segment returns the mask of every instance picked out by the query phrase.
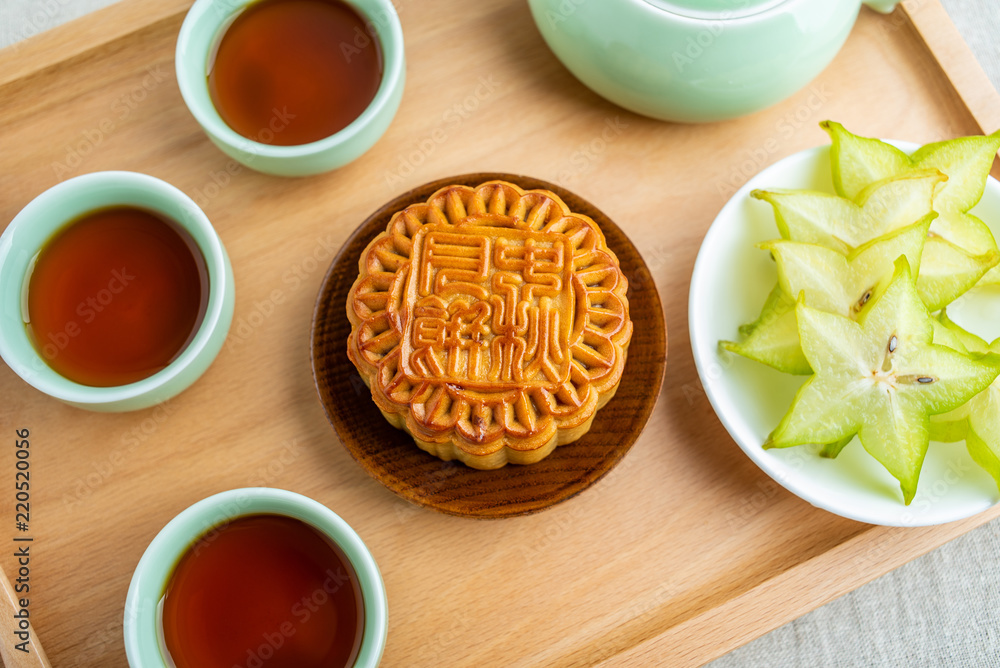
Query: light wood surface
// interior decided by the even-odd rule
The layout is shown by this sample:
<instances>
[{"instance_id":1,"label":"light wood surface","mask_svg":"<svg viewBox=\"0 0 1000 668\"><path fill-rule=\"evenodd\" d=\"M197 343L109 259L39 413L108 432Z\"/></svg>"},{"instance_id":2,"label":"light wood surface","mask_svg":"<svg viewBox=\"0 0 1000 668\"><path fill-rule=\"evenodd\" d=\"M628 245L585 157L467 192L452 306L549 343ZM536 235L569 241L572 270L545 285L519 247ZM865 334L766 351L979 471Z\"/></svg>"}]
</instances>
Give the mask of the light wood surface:
<instances>
[{"instance_id":1,"label":"light wood surface","mask_svg":"<svg viewBox=\"0 0 1000 668\"><path fill-rule=\"evenodd\" d=\"M1000 128L1000 98L987 76L939 2L931 2L927 0L911 0L903 3L897 13L901 22L903 14L912 24L933 54L957 93L984 131L988 133Z\"/></svg>"},{"instance_id":2,"label":"light wood surface","mask_svg":"<svg viewBox=\"0 0 1000 668\"><path fill-rule=\"evenodd\" d=\"M946 18L915 28L902 12L883 18L865 10L840 56L811 86L777 107L734 122L683 127L639 118L604 101L576 81L547 50L521 0L474 3L441 0L397 1L407 41L408 81L400 113L375 149L337 173L286 181L249 172L226 174L228 160L209 143L182 104L173 73L173 48L188 0L129 0L0 53L0 224L5 224L33 197L65 177L103 169L132 169L164 178L197 199L218 229L233 261L238 287L236 319L228 344L207 374L189 390L162 407L120 416L85 413L45 398L0 367L0 431L32 430L33 622L55 666L125 666L120 627L125 595L133 568L152 537L176 513L209 493L263 483L307 494L331 507L356 528L378 560L388 591L391 616L385 666L651 665L696 666L991 519L1000 511L937 528L905 530L868 527L815 509L772 482L745 457L723 429L699 386L687 338L686 297L695 255L707 227L732 192L767 163L828 140L816 123L832 117L858 133L923 142L995 129L982 110L997 107L995 92L974 85L976 63L949 38ZM532 175L576 191L614 219L642 251L662 298L671 340L666 382L646 430L621 464L596 485L570 501L535 515L491 523L446 516L405 503L369 477L337 442L316 397L309 368L309 325L320 280L338 247L367 216L392 197L431 179L475 171L502 171ZM2 517L13 520L13 486L5 486ZM943 70L924 41L951 54Z\"/></svg>"},{"instance_id":3,"label":"light wood surface","mask_svg":"<svg viewBox=\"0 0 1000 668\"><path fill-rule=\"evenodd\" d=\"M4 570L0 569L0 635L4 640L0 645L0 661L5 668L52 668L34 630L30 625L30 594L25 592L16 592ZM22 620L28 623L27 630L23 627ZM29 606L25 615L25 606L21 603L25 603Z\"/></svg>"}]
</instances>

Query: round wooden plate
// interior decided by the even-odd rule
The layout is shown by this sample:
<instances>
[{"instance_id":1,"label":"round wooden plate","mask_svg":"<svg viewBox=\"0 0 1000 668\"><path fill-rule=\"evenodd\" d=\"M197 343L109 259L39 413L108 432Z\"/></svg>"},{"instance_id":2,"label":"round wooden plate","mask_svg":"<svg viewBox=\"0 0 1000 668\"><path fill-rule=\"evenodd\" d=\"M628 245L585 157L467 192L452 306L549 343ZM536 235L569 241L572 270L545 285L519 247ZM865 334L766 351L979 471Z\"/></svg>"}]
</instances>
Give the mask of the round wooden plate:
<instances>
[{"instance_id":1,"label":"round wooden plate","mask_svg":"<svg viewBox=\"0 0 1000 668\"><path fill-rule=\"evenodd\" d=\"M654 282L638 250L617 225L590 203L562 188L538 179L501 173L476 173L438 180L409 191L381 207L348 238L324 278L316 304L311 333L311 352L314 380L327 416L346 448L365 471L405 500L449 514L485 518L509 517L539 511L574 496L604 476L624 457L643 429L659 394L666 363L666 328L660 301ZM629 282L629 307L634 329L620 386L614 398L597 413L590 431L578 441L557 447L549 457L529 466L508 465L498 470L475 470L459 462L445 462L419 449L408 434L391 426L381 414L346 352L351 326L346 316L346 297L357 275L360 255L375 236L384 231L392 214L412 204L422 202L440 188L453 184L475 186L495 178L514 183L525 189L545 189L556 193L575 212L586 214L598 223Z\"/></svg>"}]
</instances>

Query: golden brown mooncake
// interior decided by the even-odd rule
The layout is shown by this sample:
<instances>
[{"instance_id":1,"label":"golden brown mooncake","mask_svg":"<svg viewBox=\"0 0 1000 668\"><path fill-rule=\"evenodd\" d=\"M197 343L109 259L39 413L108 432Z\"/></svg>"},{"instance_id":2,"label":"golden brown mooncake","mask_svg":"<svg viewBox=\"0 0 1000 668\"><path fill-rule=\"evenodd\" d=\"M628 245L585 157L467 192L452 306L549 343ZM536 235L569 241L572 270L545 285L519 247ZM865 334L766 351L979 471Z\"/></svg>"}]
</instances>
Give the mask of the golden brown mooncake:
<instances>
[{"instance_id":1,"label":"golden brown mooncake","mask_svg":"<svg viewBox=\"0 0 1000 668\"><path fill-rule=\"evenodd\" d=\"M426 201L398 211L360 256L359 275L348 294L347 313L352 326L347 353L370 389L375 402L389 423L408 432L422 449L445 460L457 459L478 470L538 462L560 445L577 440L589 430L597 410L613 397L621 378L632 330L626 295L628 283L597 224L587 216L572 212L556 194L545 190L526 191L505 181L491 181L474 188L458 185L441 188Z\"/></svg>"}]
</instances>

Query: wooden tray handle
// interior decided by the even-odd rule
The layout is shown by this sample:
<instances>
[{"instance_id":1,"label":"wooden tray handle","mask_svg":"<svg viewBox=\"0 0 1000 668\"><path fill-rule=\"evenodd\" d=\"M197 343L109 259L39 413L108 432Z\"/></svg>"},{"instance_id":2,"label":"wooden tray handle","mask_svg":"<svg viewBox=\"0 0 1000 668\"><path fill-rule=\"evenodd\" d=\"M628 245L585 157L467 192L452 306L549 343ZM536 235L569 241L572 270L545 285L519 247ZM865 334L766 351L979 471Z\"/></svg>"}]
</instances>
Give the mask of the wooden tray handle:
<instances>
[{"instance_id":1,"label":"wooden tray handle","mask_svg":"<svg viewBox=\"0 0 1000 668\"><path fill-rule=\"evenodd\" d=\"M0 657L5 668L51 668L51 664L47 658L31 625L27 630L27 652L16 649L15 644L22 642L23 636L16 636L15 632L24 633L19 626L19 620L13 616L21 609L18 599L25 598L24 594L18 595L14 590L4 571L0 567L0 588L3 594L0 604Z\"/></svg>"}]
</instances>

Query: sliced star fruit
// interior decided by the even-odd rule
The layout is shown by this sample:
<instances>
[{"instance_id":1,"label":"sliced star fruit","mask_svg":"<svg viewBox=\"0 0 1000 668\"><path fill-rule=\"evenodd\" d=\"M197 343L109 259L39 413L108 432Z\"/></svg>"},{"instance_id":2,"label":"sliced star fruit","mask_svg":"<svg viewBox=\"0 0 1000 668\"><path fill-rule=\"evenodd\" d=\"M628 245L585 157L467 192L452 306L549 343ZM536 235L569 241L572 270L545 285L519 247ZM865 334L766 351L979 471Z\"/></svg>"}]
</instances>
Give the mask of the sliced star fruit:
<instances>
[{"instance_id":1,"label":"sliced star fruit","mask_svg":"<svg viewBox=\"0 0 1000 668\"><path fill-rule=\"evenodd\" d=\"M963 353L969 352L962 340L976 344L976 350L982 350L986 345L984 341L955 324L949 319L944 310L931 320L933 328L932 342L957 350ZM930 427L930 440L941 442L955 442L967 439L968 423L962 419L968 416L967 409L969 402L952 411L944 414L931 416ZM823 445L819 455L828 458L836 458L846 445L853 440L853 434L836 442ZM997 352L1000 352L1000 338L998 340Z\"/></svg>"},{"instance_id":2,"label":"sliced star fruit","mask_svg":"<svg viewBox=\"0 0 1000 668\"><path fill-rule=\"evenodd\" d=\"M1000 262L1000 253L989 227L967 212L981 200L988 175L1000 144L1000 131L988 136L964 137L925 145L910 155L880 140L853 135L837 122L825 121L820 124L832 138L831 158L834 186L839 195L858 201L865 196L868 189L885 179L920 170L935 169L950 177L935 193L934 210L941 214L931 229L932 237L925 252L924 270L918 279L921 295L932 311L947 305L978 281L1000 282L1000 270L992 271Z\"/></svg>"},{"instance_id":3,"label":"sliced star fruit","mask_svg":"<svg viewBox=\"0 0 1000 668\"><path fill-rule=\"evenodd\" d=\"M768 296L757 319L751 323L743 324L739 329L739 333L743 336L748 336L761 325L772 319L772 313L784 306L789 306L789 310L794 308L794 301L788 298L777 283Z\"/></svg>"},{"instance_id":4,"label":"sliced star fruit","mask_svg":"<svg viewBox=\"0 0 1000 668\"><path fill-rule=\"evenodd\" d=\"M966 330L951 319L945 309L936 316L935 321L945 330L953 336L957 340L958 346L949 346L961 351L970 353L983 354L990 352L990 344L980 337Z\"/></svg>"},{"instance_id":5,"label":"sliced star fruit","mask_svg":"<svg viewBox=\"0 0 1000 668\"><path fill-rule=\"evenodd\" d=\"M970 429L966 438L967 450L974 461L982 468L990 474L1000 490L1000 439L997 435L998 420L996 416L1000 410L1000 391L992 387L983 393L986 397L981 401L977 403L977 409L970 412Z\"/></svg>"},{"instance_id":6,"label":"sliced star fruit","mask_svg":"<svg viewBox=\"0 0 1000 668\"><path fill-rule=\"evenodd\" d=\"M933 331L932 343L942 345L948 347L963 353L969 352L962 342L961 338L953 331L944 325L936 318L932 319Z\"/></svg>"},{"instance_id":7,"label":"sliced star fruit","mask_svg":"<svg viewBox=\"0 0 1000 668\"><path fill-rule=\"evenodd\" d=\"M901 257L896 262L894 276L883 294L856 320L810 308L800 299L795 307L802 348L815 373L799 390L790 409L763 447L768 448L790 447L810 443L835 444L856 433L865 449L899 482L905 504L912 502L929 441L929 416L957 408L991 384L1000 373L1000 355L989 354L975 359L954 350L932 343L933 327L930 314L920 299L907 260Z\"/></svg>"},{"instance_id":8,"label":"sliced star fruit","mask_svg":"<svg viewBox=\"0 0 1000 668\"><path fill-rule=\"evenodd\" d=\"M934 328L933 341L963 353L985 353L988 347L985 341L956 324L948 316L945 309L932 320ZM967 439L969 407L974 399L950 412L932 416L930 423L930 436L932 440L948 443L961 441Z\"/></svg>"},{"instance_id":9,"label":"sliced star fruit","mask_svg":"<svg viewBox=\"0 0 1000 668\"><path fill-rule=\"evenodd\" d=\"M854 200L865 188L872 184L910 170L913 162L906 153L878 139L862 137L849 132L839 123L831 121L824 121L819 124L831 137L831 160L833 184L838 195Z\"/></svg>"},{"instance_id":10,"label":"sliced star fruit","mask_svg":"<svg viewBox=\"0 0 1000 668\"><path fill-rule=\"evenodd\" d=\"M932 439L947 442L965 441L969 454L978 465L990 474L1000 490L1000 380L995 380L990 386L961 406L952 411L932 417L930 426ZM952 333L959 350L966 349L973 354L984 354L1000 351L1000 338L989 345L981 338L965 330L948 318L947 313L943 312L937 317L943 328Z\"/></svg>"},{"instance_id":11,"label":"sliced star fruit","mask_svg":"<svg viewBox=\"0 0 1000 668\"><path fill-rule=\"evenodd\" d=\"M776 262L779 284L786 295L803 295L807 306L847 317L856 318L866 306L886 288L894 274L894 263L901 256L906 257L914 272L919 270L922 249L934 214L929 214L922 221L880 237L860 246L846 255L819 245L785 240L776 240L763 243L758 246L770 251Z\"/></svg>"},{"instance_id":12,"label":"sliced star fruit","mask_svg":"<svg viewBox=\"0 0 1000 668\"><path fill-rule=\"evenodd\" d=\"M770 203L774 209L775 219L782 238L796 241L820 244L846 254L853 249L888 232L916 223L933 211L933 198L936 188L948 178L938 170L920 170L899 176L894 176L874 184L857 202L827 193L799 190L753 190L750 196Z\"/></svg>"},{"instance_id":13,"label":"sliced star fruit","mask_svg":"<svg viewBox=\"0 0 1000 668\"><path fill-rule=\"evenodd\" d=\"M832 459L837 457L846 445L853 441L855 434L851 434L837 441L823 445L823 446L819 454L823 457Z\"/></svg>"},{"instance_id":14,"label":"sliced star fruit","mask_svg":"<svg viewBox=\"0 0 1000 668\"><path fill-rule=\"evenodd\" d=\"M989 270L986 273L979 281L978 285L991 285L993 286L1000 285L1000 262Z\"/></svg>"},{"instance_id":15,"label":"sliced star fruit","mask_svg":"<svg viewBox=\"0 0 1000 668\"><path fill-rule=\"evenodd\" d=\"M965 439L967 430L964 423L960 424L956 421L945 421L941 419L963 410L967 403L951 412L939 415L932 415L930 423L930 440L941 442L953 442ZM939 318L932 318L933 331L932 342L967 354L967 351L958 335L941 323ZM846 445L853 439L853 435L839 441L824 445L819 454L824 457L831 458L836 458Z\"/></svg>"},{"instance_id":16,"label":"sliced star fruit","mask_svg":"<svg viewBox=\"0 0 1000 668\"><path fill-rule=\"evenodd\" d=\"M959 236L967 243L965 247L935 232L933 224L924 251L921 272L918 278L918 287L922 298L932 312L943 308L964 294L987 276L988 272L1000 263L1000 252L994 249L977 255L967 248L973 244L971 237L984 229L988 233L989 229L980 221L972 216L966 216L969 220L978 221L977 225L967 227Z\"/></svg>"},{"instance_id":17,"label":"sliced star fruit","mask_svg":"<svg viewBox=\"0 0 1000 668\"><path fill-rule=\"evenodd\" d=\"M787 373L803 375L812 373L812 369L802 351L795 314L795 304L789 295L799 295L807 306L855 319L883 292L893 276L895 260L903 255L916 270L920 265L921 252L934 214L928 214L922 221L861 245L847 256L817 244L778 240L762 243L759 247L770 251L777 264L780 294L771 293L760 318L754 323L744 341L738 343L727 341L719 342L722 349L750 358Z\"/></svg>"},{"instance_id":18,"label":"sliced star fruit","mask_svg":"<svg viewBox=\"0 0 1000 668\"><path fill-rule=\"evenodd\" d=\"M935 195L935 208L939 213L954 212L966 212L978 202L984 192L986 179L1000 145L1000 131L988 136L969 136L927 144L910 155L879 139L860 137L849 132L840 123L824 121L819 124L832 138L831 159L833 182L836 192L843 197L854 200L870 185L882 180L917 170L936 169L948 176L950 181Z\"/></svg>"},{"instance_id":19,"label":"sliced star fruit","mask_svg":"<svg viewBox=\"0 0 1000 668\"><path fill-rule=\"evenodd\" d=\"M799 343L799 334L795 311L795 303L790 300L779 300L774 302L762 312L754 327L742 342L719 341L720 349L737 354L764 364L783 372L796 375L810 375L812 371ZM778 292L784 296L779 287Z\"/></svg>"}]
</instances>

